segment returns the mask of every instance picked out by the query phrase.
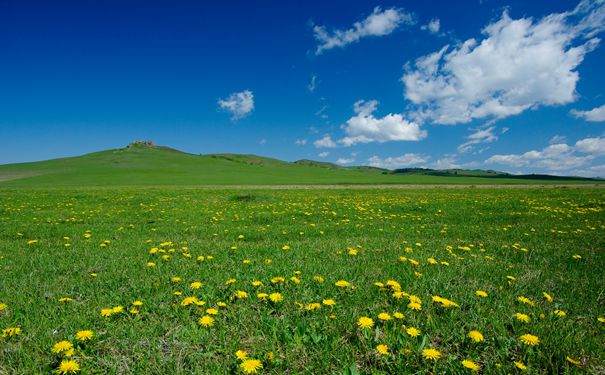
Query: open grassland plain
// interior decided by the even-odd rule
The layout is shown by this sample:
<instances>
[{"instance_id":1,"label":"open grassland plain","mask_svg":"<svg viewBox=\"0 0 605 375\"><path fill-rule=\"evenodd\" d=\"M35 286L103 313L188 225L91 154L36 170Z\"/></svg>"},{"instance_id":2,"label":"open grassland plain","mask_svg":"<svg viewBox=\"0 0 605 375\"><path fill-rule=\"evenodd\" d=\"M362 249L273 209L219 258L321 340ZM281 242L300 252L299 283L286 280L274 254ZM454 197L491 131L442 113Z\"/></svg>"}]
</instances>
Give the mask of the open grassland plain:
<instances>
[{"instance_id":1,"label":"open grassland plain","mask_svg":"<svg viewBox=\"0 0 605 375\"><path fill-rule=\"evenodd\" d=\"M605 190L598 188L566 189L319 189L307 190L132 188L30 190L5 188L0 191L0 374L60 373L113 374L326 373L411 374L605 373Z\"/></svg>"}]
</instances>

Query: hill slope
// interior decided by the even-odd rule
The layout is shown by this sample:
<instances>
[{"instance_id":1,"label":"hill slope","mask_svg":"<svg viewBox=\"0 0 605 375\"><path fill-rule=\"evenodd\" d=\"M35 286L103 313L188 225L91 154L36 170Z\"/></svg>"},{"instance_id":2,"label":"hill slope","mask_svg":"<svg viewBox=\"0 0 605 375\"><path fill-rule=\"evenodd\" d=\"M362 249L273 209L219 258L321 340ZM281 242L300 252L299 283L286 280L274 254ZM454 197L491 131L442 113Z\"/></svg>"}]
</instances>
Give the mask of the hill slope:
<instances>
[{"instance_id":1,"label":"hill slope","mask_svg":"<svg viewBox=\"0 0 605 375\"><path fill-rule=\"evenodd\" d=\"M499 176L498 180L472 176L447 177L420 173L403 173L393 174L389 171L370 167L345 167L307 160L290 163L275 159L251 155L225 154L193 155L165 147L136 144L125 148L102 151L75 157L56 159L38 162L4 165L0 165L0 186L23 186L36 187L59 186L118 186L141 185L272 185L313 184L485 184L550 183L548 177L526 181L508 176ZM582 182L582 180L571 180L565 182ZM595 182L593 179L583 182Z\"/></svg>"}]
</instances>

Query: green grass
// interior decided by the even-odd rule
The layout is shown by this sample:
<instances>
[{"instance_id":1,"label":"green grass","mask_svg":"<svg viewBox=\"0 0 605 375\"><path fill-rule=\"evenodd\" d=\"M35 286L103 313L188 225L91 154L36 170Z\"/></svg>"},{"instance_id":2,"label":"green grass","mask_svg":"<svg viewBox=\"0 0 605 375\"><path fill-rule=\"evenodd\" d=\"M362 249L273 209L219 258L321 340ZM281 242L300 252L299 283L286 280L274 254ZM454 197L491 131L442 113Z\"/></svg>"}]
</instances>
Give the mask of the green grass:
<instances>
[{"instance_id":1,"label":"green grass","mask_svg":"<svg viewBox=\"0 0 605 375\"><path fill-rule=\"evenodd\" d=\"M545 184L562 183L562 181L544 179L526 180L511 178L501 178L495 179L469 176L451 177L424 175L395 175L383 174L376 169L364 167L337 168L331 169L320 163L314 162L290 163L274 159L250 155L223 154L219 155L193 155L163 147L137 147L103 151L76 157L57 159L40 162L0 165L0 186L38 187L85 186L98 186L221 185L294 185L317 184ZM567 180L563 183L599 183L598 181L582 180Z\"/></svg>"},{"instance_id":2,"label":"green grass","mask_svg":"<svg viewBox=\"0 0 605 375\"><path fill-rule=\"evenodd\" d=\"M78 330L91 329L96 334L91 342L77 345L74 358L86 374L211 374L239 372L235 351L242 350L263 362L263 372L275 374L311 373L316 374L469 373L460 363L467 358L481 365L483 373L519 373L512 362L523 362L533 374L572 373L603 373L605 366L605 325L596 319L605 315L605 252L605 198L602 189L470 189L372 190L328 189L304 190L140 188L65 189L0 189L0 302L7 305L0 313L0 328L21 327L21 335L0 338L0 373L51 373L62 357L50 351L55 342L71 340ZM404 291L422 299L422 311L408 309L408 298L394 299L391 289L375 287L374 283L396 280ZM200 327L198 318L222 301L213 327ZM284 300L277 304L257 299L258 292L281 292ZM420 352L430 346L440 351L443 357L434 362L423 359ZM517 339L526 332L538 336L541 342L537 347L528 347ZM337 305L307 312L305 305L333 298ZM460 307L444 309L430 299L436 295L455 301ZM194 296L207 303L201 308L180 306L185 296ZM405 319L379 322L378 313L404 313ZM356 327L361 316L371 317L376 325L367 331ZM466 336L470 330L480 330L486 340L475 344ZM104 318L100 310L122 305L126 311ZM406 334L403 326L420 328L422 334L414 339ZM127 312L135 300L143 301L139 315ZM378 344L388 345L390 354L382 357L374 350ZM521 323L513 317L518 312L531 316L530 323ZM354 288L335 287L337 280L347 280ZM535 307L517 301L520 295L533 300ZM248 292L248 299L233 298L237 290ZM197 280L205 285L193 291L188 285ZM270 279L280 276L288 281L273 284ZM474 295L477 290L487 291L487 299ZM553 314L556 309L566 311L565 318ZM554 297L550 303L542 296L545 291ZM259 288L251 285L255 279L264 283ZM573 366L565 356L581 362ZM63 297L73 298L72 302L58 302ZM324 283L313 280L319 274ZM238 281L225 285L231 277ZM181 282L170 282L177 275Z\"/></svg>"}]
</instances>

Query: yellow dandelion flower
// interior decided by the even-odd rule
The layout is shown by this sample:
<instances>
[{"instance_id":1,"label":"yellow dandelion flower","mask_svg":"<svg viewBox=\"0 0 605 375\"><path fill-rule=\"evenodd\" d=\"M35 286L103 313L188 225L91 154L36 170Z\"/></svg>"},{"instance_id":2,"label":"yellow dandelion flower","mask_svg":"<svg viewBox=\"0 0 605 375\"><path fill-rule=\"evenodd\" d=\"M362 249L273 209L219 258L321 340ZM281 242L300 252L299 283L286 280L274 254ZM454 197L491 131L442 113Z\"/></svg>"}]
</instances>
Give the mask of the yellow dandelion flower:
<instances>
[{"instance_id":1,"label":"yellow dandelion flower","mask_svg":"<svg viewBox=\"0 0 605 375\"><path fill-rule=\"evenodd\" d=\"M345 288L350 286L350 283L344 280L340 280L335 283L335 285L338 287Z\"/></svg>"},{"instance_id":2,"label":"yellow dandelion flower","mask_svg":"<svg viewBox=\"0 0 605 375\"><path fill-rule=\"evenodd\" d=\"M240 365L240 369L246 374L254 374L256 373L263 368L263 366L260 360L252 359L248 359L243 361Z\"/></svg>"},{"instance_id":3,"label":"yellow dandelion flower","mask_svg":"<svg viewBox=\"0 0 605 375\"><path fill-rule=\"evenodd\" d=\"M198 323L203 327L212 327L214 324L214 318L208 315L205 315L200 318L199 317Z\"/></svg>"},{"instance_id":4,"label":"yellow dandelion flower","mask_svg":"<svg viewBox=\"0 0 605 375\"><path fill-rule=\"evenodd\" d=\"M81 341L88 341L92 339L94 335L94 332L91 330L81 330L83 331L78 331L75 336L76 340Z\"/></svg>"},{"instance_id":5,"label":"yellow dandelion flower","mask_svg":"<svg viewBox=\"0 0 605 375\"><path fill-rule=\"evenodd\" d=\"M485 291L481 290L477 290L475 293L475 295L483 298L487 297L488 295Z\"/></svg>"},{"instance_id":6,"label":"yellow dandelion flower","mask_svg":"<svg viewBox=\"0 0 605 375\"><path fill-rule=\"evenodd\" d=\"M112 308L112 312L115 314L120 313L123 311L123 307L121 306L116 306Z\"/></svg>"},{"instance_id":7,"label":"yellow dandelion flower","mask_svg":"<svg viewBox=\"0 0 605 375\"><path fill-rule=\"evenodd\" d=\"M185 297L181 302L181 306L188 306L194 304L198 301L197 297L193 296L189 296L191 297Z\"/></svg>"},{"instance_id":8,"label":"yellow dandelion flower","mask_svg":"<svg viewBox=\"0 0 605 375\"><path fill-rule=\"evenodd\" d=\"M62 375L69 374L74 374L80 371L80 367L78 363L76 361L72 360L62 360L58 367L55 371L55 373Z\"/></svg>"},{"instance_id":9,"label":"yellow dandelion flower","mask_svg":"<svg viewBox=\"0 0 605 375\"><path fill-rule=\"evenodd\" d=\"M399 312L395 312L394 314L393 312L393 317L397 319L404 319L405 315Z\"/></svg>"},{"instance_id":10,"label":"yellow dandelion flower","mask_svg":"<svg viewBox=\"0 0 605 375\"><path fill-rule=\"evenodd\" d=\"M430 360L436 361L437 360L441 357L441 352L438 351L438 350L431 348L427 348L429 349L423 349L422 351L422 355L425 359Z\"/></svg>"},{"instance_id":11,"label":"yellow dandelion flower","mask_svg":"<svg viewBox=\"0 0 605 375\"><path fill-rule=\"evenodd\" d=\"M7 309L8 305L7 307L7 304L4 303L0 303L0 311Z\"/></svg>"},{"instance_id":12,"label":"yellow dandelion flower","mask_svg":"<svg viewBox=\"0 0 605 375\"><path fill-rule=\"evenodd\" d=\"M193 289L199 289L203 284L201 282L197 281L195 282L190 283L190 288Z\"/></svg>"},{"instance_id":13,"label":"yellow dandelion flower","mask_svg":"<svg viewBox=\"0 0 605 375\"><path fill-rule=\"evenodd\" d=\"M139 300L136 300L132 302L132 305L138 307L142 306L143 304L143 302Z\"/></svg>"},{"instance_id":14,"label":"yellow dandelion flower","mask_svg":"<svg viewBox=\"0 0 605 375\"><path fill-rule=\"evenodd\" d=\"M52 348L52 352L59 354L59 353L68 351L69 350L73 348L73 344L71 342L67 341L62 341L55 343Z\"/></svg>"},{"instance_id":15,"label":"yellow dandelion flower","mask_svg":"<svg viewBox=\"0 0 605 375\"><path fill-rule=\"evenodd\" d=\"M256 280L257 281L253 281L251 284L252 286L257 287L261 286L264 284L260 281Z\"/></svg>"},{"instance_id":16,"label":"yellow dandelion flower","mask_svg":"<svg viewBox=\"0 0 605 375\"><path fill-rule=\"evenodd\" d=\"M545 299L549 302L552 302L553 299L551 295L545 292L543 292L543 295Z\"/></svg>"},{"instance_id":17,"label":"yellow dandelion flower","mask_svg":"<svg viewBox=\"0 0 605 375\"><path fill-rule=\"evenodd\" d=\"M240 360L244 360L246 359L248 354L247 352L242 350L239 350L235 352L236 357Z\"/></svg>"},{"instance_id":18,"label":"yellow dandelion flower","mask_svg":"<svg viewBox=\"0 0 605 375\"><path fill-rule=\"evenodd\" d=\"M528 315L521 313L516 313L515 316L516 319L525 323L528 323L530 321L530 317Z\"/></svg>"},{"instance_id":19,"label":"yellow dandelion flower","mask_svg":"<svg viewBox=\"0 0 605 375\"><path fill-rule=\"evenodd\" d=\"M525 334L521 336L520 335L519 339L521 342L527 345L531 346L535 346L539 344L540 342L539 338L537 336L530 334Z\"/></svg>"},{"instance_id":20,"label":"yellow dandelion flower","mask_svg":"<svg viewBox=\"0 0 605 375\"><path fill-rule=\"evenodd\" d=\"M467 336L475 342L479 342L484 341L484 337L481 332L480 332L476 330L473 330L469 332Z\"/></svg>"},{"instance_id":21,"label":"yellow dandelion flower","mask_svg":"<svg viewBox=\"0 0 605 375\"><path fill-rule=\"evenodd\" d=\"M210 308L206 310L206 314L211 315L216 315L218 314L218 310L213 308Z\"/></svg>"},{"instance_id":22,"label":"yellow dandelion flower","mask_svg":"<svg viewBox=\"0 0 605 375\"><path fill-rule=\"evenodd\" d=\"M421 333L422 332L418 329L414 327L409 327L406 329L406 333L412 337L416 337L420 335Z\"/></svg>"},{"instance_id":23,"label":"yellow dandelion flower","mask_svg":"<svg viewBox=\"0 0 605 375\"><path fill-rule=\"evenodd\" d=\"M464 367L469 369L475 372L477 372L480 370L480 366L476 363L470 360L464 360L461 362Z\"/></svg>"},{"instance_id":24,"label":"yellow dandelion flower","mask_svg":"<svg viewBox=\"0 0 605 375\"><path fill-rule=\"evenodd\" d=\"M68 297L62 297L64 298L59 298L58 301L64 303L73 301L73 299Z\"/></svg>"},{"instance_id":25,"label":"yellow dandelion flower","mask_svg":"<svg viewBox=\"0 0 605 375\"><path fill-rule=\"evenodd\" d=\"M112 308L104 308L106 309L101 309L100 314L101 312L101 316L106 317L110 317L114 313Z\"/></svg>"},{"instance_id":26,"label":"yellow dandelion flower","mask_svg":"<svg viewBox=\"0 0 605 375\"><path fill-rule=\"evenodd\" d=\"M378 319L382 321L387 321L392 320L392 317L387 313L381 313L378 315Z\"/></svg>"},{"instance_id":27,"label":"yellow dandelion flower","mask_svg":"<svg viewBox=\"0 0 605 375\"><path fill-rule=\"evenodd\" d=\"M269 298L272 302L277 303L283 301L283 297L281 293L271 293L269 296Z\"/></svg>"},{"instance_id":28,"label":"yellow dandelion flower","mask_svg":"<svg viewBox=\"0 0 605 375\"><path fill-rule=\"evenodd\" d=\"M336 302L332 299L325 299L321 302L325 305L328 306L335 306Z\"/></svg>"},{"instance_id":29,"label":"yellow dandelion flower","mask_svg":"<svg viewBox=\"0 0 605 375\"><path fill-rule=\"evenodd\" d=\"M248 293L244 291L238 290L235 295L238 299L243 299L248 298Z\"/></svg>"},{"instance_id":30,"label":"yellow dandelion flower","mask_svg":"<svg viewBox=\"0 0 605 375\"><path fill-rule=\"evenodd\" d=\"M374 326L374 322L371 318L367 317L360 317L358 320L358 326L363 329L368 329L373 327Z\"/></svg>"},{"instance_id":31,"label":"yellow dandelion flower","mask_svg":"<svg viewBox=\"0 0 605 375\"><path fill-rule=\"evenodd\" d=\"M420 311L421 309L422 308L420 303L412 302L411 302L407 305L407 307L413 310Z\"/></svg>"},{"instance_id":32,"label":"yellow dandelion flower","mask_svg":"<svg viewBox=\"0 0 605 375\"><path fill-rule=\"evenodd\" d=\"M605 317L598 317L597 320L602 323L605 323Z\"/></svg>"},{"instance_id":33,"label":"yellow dandelion flower","mask_svg":"<svg viewBox=\"0 0 605 375\"><path fill-rule=\"evenodd\" d=\"M564 317L566 316L566 312L562 310L560 310L558 309L554 311L554 314L560 317Z\"/></svg>"},{"instance_id":34,"label":"yellow dandelion flower","mask_svg":"<svg viewBox=\"0 0 605 375\"><path fill-rule=\"evenodd\" d=\"M2 336L5 337L9 337L16 336L22 333L22 329L19 327L8 327L10 328L3 329L2 332Z\"/></svg>"},{"instance_id":35,"label":"yellow dandelion flower","mask_svg":"<svg viewBox=\"0 0 605 375\"><path fill-rule=\"evenodd\" d=\"M376 351L381 355L388 355L388 346L383 344L381 344L376 346Z\"/></svg>"},{"instance_id":36,"label":"yellow dandelion flower","mask_svg":"<svg viewBox=\"0 0 605 375\"><path fill-rule=\"evenodd\" d=\"M515 367L516 367L523 371L526 371L527 369L526 365L521 362L515 361L514 362Z\"/></svg>"}]
</instances>

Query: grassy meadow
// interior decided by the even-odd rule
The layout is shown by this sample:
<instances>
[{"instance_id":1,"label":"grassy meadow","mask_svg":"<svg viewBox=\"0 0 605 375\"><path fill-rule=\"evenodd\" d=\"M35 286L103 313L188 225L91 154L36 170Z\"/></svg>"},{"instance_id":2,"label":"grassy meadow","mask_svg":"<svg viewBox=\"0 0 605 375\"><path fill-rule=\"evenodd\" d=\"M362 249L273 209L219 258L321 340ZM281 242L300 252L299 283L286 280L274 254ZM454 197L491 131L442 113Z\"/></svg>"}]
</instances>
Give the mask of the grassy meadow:
<instances>
[{"instance_id":1,"label":"grassy meadow","mask_svg":"<svg viewBox=\"0 0 605 375\"><path fill-rule=\"evenodd\" d=\"M0 196L0 374L76 373L93 374L183 374L261 373L278 374L414 374L605 373L605 193L600 188L503 189L316 189L312 190L180 188L92 188L18 189L3 187Z\"/></svg>"}]
</instances>

